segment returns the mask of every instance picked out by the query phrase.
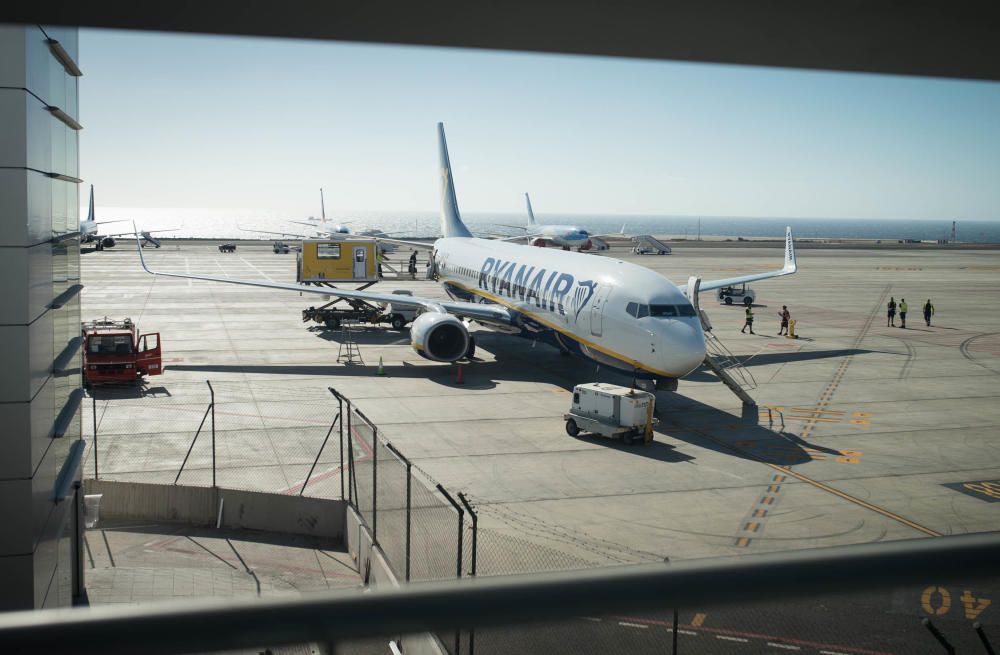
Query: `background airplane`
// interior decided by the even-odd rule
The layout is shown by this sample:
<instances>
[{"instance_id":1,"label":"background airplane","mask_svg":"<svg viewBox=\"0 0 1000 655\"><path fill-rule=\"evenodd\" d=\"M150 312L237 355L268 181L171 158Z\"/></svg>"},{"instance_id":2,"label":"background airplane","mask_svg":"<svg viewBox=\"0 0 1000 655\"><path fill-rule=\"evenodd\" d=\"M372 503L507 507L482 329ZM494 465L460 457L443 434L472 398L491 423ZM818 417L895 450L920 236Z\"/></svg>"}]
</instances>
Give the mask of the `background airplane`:
<instances>
[{"instance_id":1,"label":"background airplane","mask_svg":"<svg viewBox=\"0 0 1000 655\"><path fill-rule=\"evenodd\" d=\"M101 234L99 226L114 223L125 222L129 219L120 219L105 221L95 221L94 186L90 185L90 193L88 215L86 219L80 222L79 228L81 243L95 243L95 249L100 250L113 247L117 244L114 237L132 235L135 231L127 231L119 233ZM176 229L163 229L150 231L142 231L138 233L144 242L159 248L162 244L158 239L152 236L151 232L159 232L176 231Z\"/></svg>"},{"instance_id":2,"label":"background airplane","mask_svg":"<svg viewBox=\"0 0 1000 655\"><path fill-rule=\"evenodd\" d=\"M475 238L461 220L443 125L439 123L442 237L432 243L431 270L453 301L353 290L310 287L296 284L155 271L149 269L139 248L140 265L150 274L324 295L411 307L420 312L410 328L411 345L418 354L432 361L453 362L473 356L476 344L469 332L470 321L501 332L551 344L562 350L632 376L644 388L676 389L678 380L698 368L707 354L701 319L687 294L698 292L697 277L681 288L647 267L607 257L592 257L564 250L528 248L499 240ZM700 289L705 291L734 284L792 274L797 271L790 228L786 233L784 268L775 271L700 283ZM426 246L412 242L396 241L400 244Z\"/></svg>"},{"instance_id":3,"label":"background airplane","mask_svg":"<svg viewBox=\"0 0 1000 655\"><path fill-rule=\"evenodd\" d=\"M616 235L597 235L578 225L538 224L533 212L529 194L525 192L528 220L528 226L502 225L506 227L524 230L525 235L503 239L509 241L525 239L535 246L553 246L560 247L566 250L575 249L579 251L592 250L606 250L610 247L600 237L615 236L624 236L624 225L621 233Z\"/></svg>"}]
</instances>

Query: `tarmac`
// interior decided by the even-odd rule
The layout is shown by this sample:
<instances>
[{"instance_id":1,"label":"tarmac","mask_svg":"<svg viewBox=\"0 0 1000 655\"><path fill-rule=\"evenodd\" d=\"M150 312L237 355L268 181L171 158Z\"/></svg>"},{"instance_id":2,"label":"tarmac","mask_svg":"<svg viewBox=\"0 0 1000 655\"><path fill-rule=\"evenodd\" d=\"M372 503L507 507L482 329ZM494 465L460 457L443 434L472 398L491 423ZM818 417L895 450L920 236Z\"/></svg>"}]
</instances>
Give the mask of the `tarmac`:
<instances>
[{"instance_id":1,"label":"tarmac","mask_svg":"<svg viewBox=\"0 0 1000 655\"><path fill-rule=\"evenodd\" d=\"M173 481L209 404L208 379L215 392L218 485L298 493L338 409L328 386L349 397L414 464L453 492L464 491L477 508L484 542L528 544L530 553L513 564L503 553L480 552L484 574L712 557L978 532L1000 528L1000 305L1000 255L991 250L800 249L798 274L756 284L756 335L742 334L743 308L724 306L706 292L701 299L719 339L742 360L756 382L757 407L749 410L707 370L682 379L677 393L657 393L658 426L654 444L631 446L602 438L566 436L562 419L574 384L599 380L628 384L629 380L538 343L477 329L478 360L464 368L464 384L457 383L455 365L429 363L411 350L407 332L375 327L355 332L364 364L338 364L340 332L302 324L300 310L323 303L288 292L149 276L141 270L133 245L124 241L117 248L83 256L83 319L130 316L144 332L160 332L166 372L138 390L100 390L84 410L84 437L90 439L96 409L100 477ZM240 244L235 254L221 254L212 242L166 242L161 250L146 249L149 266L162 270L289 282L295 280L295 255L272 254L269 244ZM638 256L618 246L609 255L646 265L681 285L694 273L707 280L781 267L781 249L675 245L670 256ZM918 591L889 592L880 611L904 617L966 620L936 601L927 610ZM340 453L330 443L320 455L308 494L340 497ZM178 479L187 484L210 484L211 453L200 435ZM381 282L382 291L401 288L425 297L442 297L439 287L428 280ZM891 296L911 305L906 329L886 326L885 304ZM798 338L776 335L781 305L789 306ZM825 642L828 652L907 652L856 644L841 651ZM937 308L931 326L925 325L919 309L929 297ZM690 612L682 621L694 632L712 624ZM976 619L1000 624L999 609L987 607ZM976 597L995 597L996 584L984 582ZM798 644L803 652L824 652L824 648ZM387 375L374 375L380 357ZM91 449L86 474L94 473Z\"/></svg>"}]
</instances>

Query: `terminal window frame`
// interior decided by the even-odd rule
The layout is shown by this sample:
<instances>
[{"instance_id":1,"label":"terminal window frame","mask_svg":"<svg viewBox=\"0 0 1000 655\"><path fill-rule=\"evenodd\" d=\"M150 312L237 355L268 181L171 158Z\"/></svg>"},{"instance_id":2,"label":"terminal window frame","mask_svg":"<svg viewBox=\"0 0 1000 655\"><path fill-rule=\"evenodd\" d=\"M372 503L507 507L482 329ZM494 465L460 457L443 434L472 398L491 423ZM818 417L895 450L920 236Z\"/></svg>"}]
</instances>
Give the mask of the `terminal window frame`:
<instances>
[{"instance_id":1,"label":"terminal window frame","mask_svg":"<svg viewBox=\"0 0 1000 655\"><path fill-rule=\"evenodd\" d=\"M317 248L316 253L317 259L341 259L341 244L337 243L317 243Z\"/></svg>"}]
</instances>

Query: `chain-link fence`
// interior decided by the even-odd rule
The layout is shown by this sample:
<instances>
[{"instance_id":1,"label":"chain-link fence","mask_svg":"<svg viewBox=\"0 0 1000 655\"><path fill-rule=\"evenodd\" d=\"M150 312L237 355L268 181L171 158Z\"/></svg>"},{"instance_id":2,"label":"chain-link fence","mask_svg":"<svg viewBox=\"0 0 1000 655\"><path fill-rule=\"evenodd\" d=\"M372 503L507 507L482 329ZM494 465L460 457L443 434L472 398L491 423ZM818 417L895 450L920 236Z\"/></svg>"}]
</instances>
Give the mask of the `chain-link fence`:
<instances>
[{"instance_id":1,"label":"chain-link fence","mask_svg":"<svg viewBox=\"0 0 1000 655\"><path fill-rule=\"evenodd\" d=\"M83 434L91 436L85 456L85 478L205 486L333 498L343 498L345 488L343 400L332 391L226 381L198 383L172 383L170 389L97 387L83 403Z\"/></svg>"}]
</instances>

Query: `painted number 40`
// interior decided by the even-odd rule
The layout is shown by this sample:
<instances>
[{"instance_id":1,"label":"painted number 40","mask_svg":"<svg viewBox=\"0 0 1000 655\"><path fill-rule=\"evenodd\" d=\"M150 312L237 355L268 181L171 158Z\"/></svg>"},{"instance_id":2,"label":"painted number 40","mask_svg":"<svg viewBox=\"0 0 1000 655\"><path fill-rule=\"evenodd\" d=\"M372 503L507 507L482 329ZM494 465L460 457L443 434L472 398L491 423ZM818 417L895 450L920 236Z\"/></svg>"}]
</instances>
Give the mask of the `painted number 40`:
<instances>
[{"instance_id":1,"label":"painted number 40","mask_svg":"<svg viewBox=\"0 0 1000 655\"><path fill-rule=\"evenodd\" d=\"M928 615L941 616L948 614L952 606L952 595L946 588L938 586L928 586L923 591L921 597L922 608ZM970 590L965 590L958 598L964 610L965 619L974 620L991 604L991 599L974 597Z\"/></svg>"}]
</instances>

